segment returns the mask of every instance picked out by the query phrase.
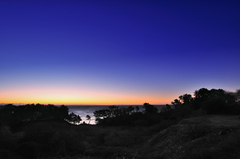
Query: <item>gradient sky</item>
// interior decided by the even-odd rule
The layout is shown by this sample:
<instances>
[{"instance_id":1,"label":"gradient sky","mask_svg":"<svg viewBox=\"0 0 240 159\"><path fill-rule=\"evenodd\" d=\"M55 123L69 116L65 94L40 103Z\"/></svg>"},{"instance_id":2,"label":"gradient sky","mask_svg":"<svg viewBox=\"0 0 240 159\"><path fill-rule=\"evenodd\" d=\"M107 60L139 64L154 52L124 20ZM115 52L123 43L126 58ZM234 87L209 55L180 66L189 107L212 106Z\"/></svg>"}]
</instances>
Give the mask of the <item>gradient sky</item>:
<instances>
[{"instance_id":1,"label":"gradient sky","mask_svg":"<svg viewBox=\"0 0 240 159\"><path fill-rule=\"evenodd\" d=\"M188 0L184 1L174 0L151 1L143 0L130 1L126 0L97 1L92 0L26 1L7 1L0 1L0 103L84 104L142 104L146 102L153 104L164 104L169 103L182 94L187 93L191 94L201 88L219 88L229 91L234 91L240 87L240 1L236 0L196 1Z\"/></svg>"}]
</instances>

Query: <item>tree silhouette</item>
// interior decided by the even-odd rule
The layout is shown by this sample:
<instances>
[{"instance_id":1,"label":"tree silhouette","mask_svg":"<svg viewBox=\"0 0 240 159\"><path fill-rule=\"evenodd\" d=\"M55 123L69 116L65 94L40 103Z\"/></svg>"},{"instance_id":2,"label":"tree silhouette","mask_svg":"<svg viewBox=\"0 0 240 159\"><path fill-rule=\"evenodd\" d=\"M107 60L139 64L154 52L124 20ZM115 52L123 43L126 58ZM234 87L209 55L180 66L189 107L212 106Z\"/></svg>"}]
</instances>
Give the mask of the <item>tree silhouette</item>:
<instances>
[{"instance_id":1,"label":"tree silhouette","mask_svg":"<svg viewBox=\"0 0 240 159\"><path fill-rule=\"evenodd\" d=\"M127 108L127 114L130 115L134 109L134 107L130 106Z\"/></svg>"},{"instance_id":2,"label":"tree silhouette","mask_svg":"<svg viewBox=\"0 0 240 159\"><path fill-rule=\"evenodd\" d=\"M86 114L86 119L90 121L89 122L88 124L90 124L91 116L87 115Z\"/></svg>"},{"instance_id":3,"label":"tree silhouette","mask_svg":"<svg viewBox=\"0 0 240 159\"><path fill-rule=\"evenodd\" d=\"M144 103L143 109L144 107L145 109L145 114L157 114L158 109L152 105L148 103Z\"/></svg>"},{"instance_id":4,"label":"tree silhouette","mask_svg":"<svg viewBox=\"0 0 240 159\"><path fill-rule=\"evenodd\" d=\"M136 106L135 108L137 113L139 110L139 106Z\"/></svg>"},{"instance_id":5,"label":"tree silhouette","mask_svg":"<svg viewBox=\"0 0 240 159\"><path fill-rule=\"evenodd\" d=\"M167 104L166 105L166 110L169 111L171 110L171 106Z\"/></svg>"},{"instance_id":6,"label":"tree silhouette","mask_svg":"<svg viewBox=\"0 0 240 159\"><path fill-rule=\"evenodd\" d=\"M202 89L197 90L194 92L195 100L195 101L200 102L206 101L208 98L210 94L209 90L205 88L200 88Z\"/></svg>"},{"instance_id":7,"label":"tree silhouette","mask_svg":"<svg viewBox=\"0 0 240 159\"><path fill-rule=\"evenodd\" d=\"M226 113L226 110L227 112L229 108L227 106L235 103L236 101L236 94L229 92L227 92L222 89L213 89L209 90L205 88L202 88L194 92L195 97L194 99L193 106L195 110L201 108L205 110L209 113L211 114L218 113Z\"/></svg>"},{"instance_id":8,"label":"tree silhouette","mask_svg":"<svg viewBox=\"0 0 240 159\"><path fill-rule=\"evenodd\" d=\"M179 96L180 102L181 100L184 104L188 104L191 103L193 99L191 95L189 94L186 94Z\"/></svg>"},{"instance_id":9,"label":"tree silhouette","mask_svg":"<svg viewBox=\"0 0 240 159\"><path fill-rule=\"evenodd\" d=\"M103 119L109 117L109 113L110 115L109 110L110 109L104 109L100 110L94 111L94 115L96 119L96 120Z\"/></svg>"},{"instance_id":10,"label":"tree silhouette","mask_svg":"<svg viewBox=\"0 0 240 159\"><path fill-rule=\"evenodd\" d=\"M181 100L176 99L172 102L171 103L176 107L182 104L180 101Z\"/></svg>"},{"instance_id":11,"label":"tree silhouette","mask_svg":"<svg viewBox=\"0 0 240 159\"><path fill-rule=\"evenodd\" d=\"M235 101L239 103L240 101L240 89L238 89L237 91L236 89L235 97Z\"/></svg>"},{"instance_id":12,"label":"tree silhouette","mask_svg":"<svg viewBox=\"0 0 240 159\"><path fill-rule=\"evenodd\" d=\"M73 122L75 124L80 123L82 120L80 116L75 114L72 112L71 114L70 112L69 119L70 117L70 122Z\"/></svg>"}]
</instances>

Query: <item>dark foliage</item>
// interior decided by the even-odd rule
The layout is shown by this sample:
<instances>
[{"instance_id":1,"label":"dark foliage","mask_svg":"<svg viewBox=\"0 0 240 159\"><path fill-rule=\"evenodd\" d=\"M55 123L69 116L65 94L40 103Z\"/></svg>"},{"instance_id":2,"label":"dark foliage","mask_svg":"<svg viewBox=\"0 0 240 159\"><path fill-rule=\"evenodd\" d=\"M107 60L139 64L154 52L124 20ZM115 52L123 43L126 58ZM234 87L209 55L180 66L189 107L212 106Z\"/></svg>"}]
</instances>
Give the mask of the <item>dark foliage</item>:
<instances>
[{"instance_id":1,"label":"dark foliage","mask_svg":"<svg viewBox=\"0 0 240 159\"><path fill-rule=\"evenodd\" d=\"M157 123L161 120L161 116L159 116L158 111L158 110L155 106L151 105L148 103L144 103L143 108L145 108L146 109L142 112L139 112L139 107L133 108L135 107L130 106L126 108L124 107L111 106L107 109L98 110L94 112L94 115L96 119L98 125L118 126L130 126L151 125L155 123Z\"/></svg>"},{"instance_id":2,"label":"dark foliage","mask_svg":"<svg viewBox=\"0 0 240 159\"><path fill-rule=\"evenodd\" d=\"M173 106L167 105L158 112L158 109L154 106L148 103L143 104L144 111L140 113L137 107L135 112L133 107L123 108L124 107L111 106L107 109L99 110L94 112L94 116L96 117L97 124L102 125L111 125L115 126L122 125L130 125L134 126L139 125L150 125L158 123L162 120L174 120L178 121L185 118L196 115L198 116L202 114L235 114L240 113L239 98L239 90L235 93L231 92L227 92L221 89L213 89L209 90L205 88L202 88L194 92L194 98L189 94L184 94L179 96L179 99L176 99L172 102Z\"/></svg>"},{"instance_id":3,"label":"dark foliage","mask_svg":"<svg viewBox=\"0 0 240 159\"><path fill-rule=\"evenodd\" d=\"M19 127L24 123L42 121L56 121L60 122L65 120L63 119L67 119L70 122L76 123L81 121L81 118L77 115L73 113L69 113L68 107L67 107L63 105L59 107L55 106L51 104L46 105L38 104L30 104L18 106L15 106L11 104L9 104L1 107L0 112L0 123L2 124L6 124L10 125L13 129L18 130Z\"/></svg>"},{"instance_id":4,"label":"dark foliage","mask_svg":"<svg viewBox=\"0 0 240 159\"><path fill-rule=\"evenodd\" d=\"M225 114L226 113L233 113L233 111L231 105L235 103L237 100L235 95L234 94L236 93L233 93L227 92L221 89L213 89L209 90L205 88L203 88L199 90L194 92L195 97L193 102L192 104L195 110L201 108L207 111L211 114L221 113Z\"/></svg>"},{"instance_id":5,"label":"dark foliage","mask_svg":"<svg viewBox=\"0 0 240 159\"><path fill-rule=\"evenodd\" d=\"M194 97L193 98L190 94L186 94L179 96L179 99L175 99L172 103L175 108L170 111L169 110L169 109L164 108L161 113L165 118L169 118L182 119L191 116L192 114L196 114L198 112L205 112L209 114L235 114L235 115L240 113L239 96L239 90L236 91L238 92L227 92L221 89L213 89L209 90L205 88L201 88L201 89L195 91L194 93Z\"/></svg>"},{"instance_id":6,"label":"dark foliage","mask_svg":"<svg viewBox=\"0 0 240 159\"><path fill-rule=\"evenodd\" d=\"M144 143L157 133L177 123L181 120L188 117L202 116L208 114L240 114L240 91L232 92L227 92L221 89L210 89L203 88L194 92L194 98L189 94L184 94L180 96L171 103L174 105L166 105L159 110L154 106L148 103L143 104L144 111L139 111L139 107L132 107L134 106L125 107L111 106L107 109L99 110L94 112L97 121L97 125L82 124L78 126L79 122L81 121L81 117L73 113L69 114L67 106L57 107L53 105L29 104L22 106L15 106L10 104L0 107L0 156L3 158L57 158L89 158L93 159L98 158L139 158L134 155L137 149ZM189 127L187 136L192 140L197 140L209 135L209 129L200 124ZM229 136L229 140L218 146L217 149L222 149L228 146L228 142L238 145L239 141L235 142L234 137ZM194 158L199 154L186 151L187 156ZM210 153L206 150L203 156L207 158ZM87 114L86 118L90 121L91 117ZM221 151L226 153L230 150ZM238 152L238 149L234 150L234 152ZM215 139L219 140L219 136ZM217 151L213 148L213 152Z\"/></svg>"}]
</instances>

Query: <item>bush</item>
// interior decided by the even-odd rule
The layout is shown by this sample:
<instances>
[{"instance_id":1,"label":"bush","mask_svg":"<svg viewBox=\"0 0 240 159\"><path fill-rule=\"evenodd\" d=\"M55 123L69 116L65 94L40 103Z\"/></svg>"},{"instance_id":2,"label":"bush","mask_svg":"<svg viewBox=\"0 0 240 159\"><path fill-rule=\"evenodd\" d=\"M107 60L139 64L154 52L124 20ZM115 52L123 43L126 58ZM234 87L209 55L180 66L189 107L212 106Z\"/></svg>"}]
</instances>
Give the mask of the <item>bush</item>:
<instances>
[{"instance_id":1,"label":"bush","mask_svg":"<svg viewBox=\"0 0 240 159\"><path fill-rule=\"evenodd\" d=\"M17 153L23 157L23 158L28 159L33 159L38 157L41 150L41 146L35 142L24 142L26 143L22 143L15 151Z\"/></svg>"}]
</instances>

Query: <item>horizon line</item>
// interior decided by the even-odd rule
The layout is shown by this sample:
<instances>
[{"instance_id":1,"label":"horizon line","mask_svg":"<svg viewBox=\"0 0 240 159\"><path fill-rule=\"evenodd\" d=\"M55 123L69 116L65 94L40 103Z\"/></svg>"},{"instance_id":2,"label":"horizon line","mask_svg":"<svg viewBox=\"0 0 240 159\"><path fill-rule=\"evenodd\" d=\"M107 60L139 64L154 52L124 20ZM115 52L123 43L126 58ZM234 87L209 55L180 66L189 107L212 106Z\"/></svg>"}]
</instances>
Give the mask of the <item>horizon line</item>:
<instances>
[{"instance_id":1,"label":"horizon line","mask_svg":"<svg viewBox=\"0 0 240 159\"><path fill-rule=\"evenodd\" d=\"M0 103L0 105L5 105L9 104L18 105L25 105L30 104L30 105L32 104L37 105L35 104L48 105L55 105L59 106L59 105L74 106L107 106L111 105L109 106L114 105L122 106L137 105L142 105L145 103L139 104L55 104L47 103L49 104L34 103ZM154 105L167 105L167 103L163 104L158 104L160 103L153 104L149 103L149 104Z\"/></svg>"}]
</instances>

